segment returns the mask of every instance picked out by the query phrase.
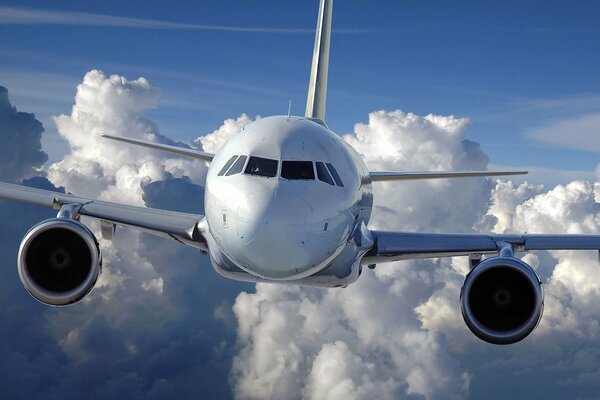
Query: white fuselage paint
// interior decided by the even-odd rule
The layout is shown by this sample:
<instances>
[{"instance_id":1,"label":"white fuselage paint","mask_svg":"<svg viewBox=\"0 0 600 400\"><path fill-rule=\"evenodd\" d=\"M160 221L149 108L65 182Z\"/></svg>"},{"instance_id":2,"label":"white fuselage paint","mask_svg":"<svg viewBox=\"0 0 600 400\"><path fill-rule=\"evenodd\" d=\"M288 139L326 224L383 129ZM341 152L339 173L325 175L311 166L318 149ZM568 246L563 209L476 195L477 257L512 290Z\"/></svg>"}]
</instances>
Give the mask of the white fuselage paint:
<instances>
[{"instance_id":1,"label":"white fuselage paint","mask_svg":"<svg viewBox=\"0 0 600 400\"><path fill-rule=\"evenodd\" d=\"M308 119L298 117L276 116L261 119L246 125L224 144L215 155L207 173L205 200L206 223L205 232L213 265L217 272L229 278L248 281L287 282L312 286L344 286L356 280L360 273L360 259L371 246L370 234L366 228L372 209L371 184L367 168L359 155L337 135L323 126ZM282 160L302 160L316 162L330 163L336 168L344 187L328 184L318 179L315 171L315 180L289 180L281 177ZM255 156L279 161L277 177L264 177L242 173L226 176L218 175L228 160L235 155Z\"/></svg>"}]
</instances>

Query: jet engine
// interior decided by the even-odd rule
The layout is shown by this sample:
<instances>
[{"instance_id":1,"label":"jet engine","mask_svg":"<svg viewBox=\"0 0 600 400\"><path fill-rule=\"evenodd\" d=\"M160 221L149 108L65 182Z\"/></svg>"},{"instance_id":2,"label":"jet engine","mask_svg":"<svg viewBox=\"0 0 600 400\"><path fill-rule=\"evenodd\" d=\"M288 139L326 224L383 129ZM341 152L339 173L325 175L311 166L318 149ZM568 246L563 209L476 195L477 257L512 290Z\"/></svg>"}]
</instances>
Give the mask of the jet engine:
<instances>
[{"instance_id":1,"label":"jet engine","mask_svg":"<svg viewBox=\"0 0 600 400\"><path fill-rule=\"evenodd\" d=\"M460 298L463 318L469 329L478 337L487 342L495 344L509 344L517 342L525 338L534 330L541 318L543 310L543 291L541 282L536 274L528 264L516 258L499 256L486 259L473 268L467 276L462 288Z\"/></svg>"},{"instance_id":2,"label":"jet engine","mask_svg":"<svg viewBox=\"0 0 600 400\"><path fill-rule=\"evenodd\" d=\"M101 257L98 242L92 233L86 226L74 219L62 218L57 218L44 221L30 229L22 241L18 255L18 270L21 281L32 296L43 303L58 306L68 305L79 301L89 293L94 286L101 271Z\"/></svg>"}]
</instances>

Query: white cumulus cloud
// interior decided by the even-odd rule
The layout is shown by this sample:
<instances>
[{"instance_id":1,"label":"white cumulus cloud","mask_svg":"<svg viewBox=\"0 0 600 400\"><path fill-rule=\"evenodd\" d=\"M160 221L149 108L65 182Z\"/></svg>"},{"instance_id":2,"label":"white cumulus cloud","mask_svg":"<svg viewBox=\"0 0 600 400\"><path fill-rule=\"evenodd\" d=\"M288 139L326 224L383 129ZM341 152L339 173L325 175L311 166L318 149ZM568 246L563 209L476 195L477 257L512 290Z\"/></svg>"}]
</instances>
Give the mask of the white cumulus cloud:
<instances>
[{"instance_id":1,"label":"white cumulus cloud","mask_svg":"<svg viewBox=\"0 0 600 400\"><path fill-rule=\"evenodd\" d=\"M97 198L126 201L131 204L141 205L141 182L146 179L159 180L167 171L178 177L185 175L196 179L202 177L206 170L202 163L173 156L148 149L109 140L101 137L102 133L168 143L174 143L161 135L158 126L144 115L144 110L155 107L161 92L142 77L132 81L118 75L106 76L102 71L92 70L85 75L82 83L78 86L74 104L70 115L61 115L54 118L60 135L68 141L71 151L63 160L50 166L49 171L50 180L77 194Z\"/></svg>"},{"instance_id":2,"label":"white cumulus cloud","mask_svg":"<svg viewBox=\"0 0 600 400\"><path fill-rule=\"evenodd\" d=\"M131 398L193 398L199 384L209 398L229 398L228 373L236 325L217 317L217 310L233 302L236 294L250 286L224 280L212 271L208 257L173 241L151 237L126 229L118 230L115 241L100 240L104 259L103 272L97 286L87 298L75 306L58 310L42 306L26 294L18 280L13 254L21 238L29 227L57 212L0 201L0 214L4 222L0 237L0 261L7 271L15 271L11 279L3 280L1 292L6 294L2 316L6 329L1 329L3 359L0 363L0 370L5 378L0 381L0 391L10 398L88 398L92 399ZM69 152L65 159L51 166L48 177L53 183L79 195L102 198L124 203L180 209L183 198L187 200L184 211L200 213L202 209L203 177L206 171L205 163L106 140L99 137L101 132L174 143L159 133L157 124L146 117L143 111L157 104L159 91L143 78L132 80L95 70L87 73L78 88L71 114L55 118L60 134L69 142ZM53 186L45 177L27 182L46 188ZM92 223L92 228L99 238L98 226ZM20 178L15 171L10 179ZM23 371L35 371L26 377ZM23 335L13 335L16 328Z\"/></svg>"},{"instance_id":3,"label":"white cumulus cloud","mask_svg":"<svg viewBox=\"0 0 600 400\"><path fill-rule=\"evenodd\" d=\"M595 255L588 252L539 252L520 256L536 269L546 284L546 312L538 330L523 342L510 346L494 346L482 342L471 334L462 321L458 298L468 266L465 258L411 261L381 265L373 272L366 270L356 284L344 289L324 290L257 284L256 293L239 295L233 308L239 323L238 340L241 350L235 359L232 374L236 396L240 399L270 397L319 399L408 398L506 398L509 393L558 398L574 393L584 396L598 388L592 377L600 364L595 357L583 357L584 353L600 354L598 344L600 308L596 306L600 273ZM380 229L427 231L473 231L559 233L600 233L599 219L594 184L578 181L546 191L542 185L475 179L375 184L375 207L371 225ZM465 139L468 120L434 115L423 117L399 111L370 113L369 123L357 124L354 133L344 136L365 158L372 170L455 170L486 169L487 158L477 145ZM532 378L541 383L533 391L530 387Z\"/></svg>"},{"instance_id":4,"label":"white cumulus cloud","mask_svg":"<svg viewBox=\"0 0 600 400\"><path fill-rule=\"evenodd\" d=\"M4 304L0 332L2 353L0 391L13 398L123 398L191 398L201 386L207 398L349 399L553 398L594 397L600 390L600 270L595 252L539 252L523 255L544 280L546 297L544 318L536 331L523 342L510 346L494 346L481 342L468 331L461 318L458 297L468 266L465 259L417 260L380 265L373 271L365 269L358 282L345 289L319 289L266 284L251 285L228 281L213 272L206 257L176 243L122 229L114 242L102 241L105 264L99 285L83 303L57 311L40 306L27 296L16 278L1 282ZM143 112L157 105L160 92L143 78L134 80L90 70L78 87L72 111L55 119L60 134L68 141L71 150L64 160L50 166L48 177L52 183L74 193L134 204L202 212L204 163L101 139L99 133L118 134L173 144ZM503 180L460 179L373 184L376 198L371 228L409 231L464 232L600 233L599 184L579 180L549 189L534 183L515 184ZM420 116L400 111L377 111L344 138L362 154L372 170L484 170L489 160L477 144L466 139L468 120L449 116ZM53 213L0 202L4 224L0 236L0 259L9 271L15 260L8 256L28 227ZM206 151L215 152L234 132L254 119L243 113L195 142ZM14 371L32 371L26 380ZM51 183L40 177L36 184L47 187ZM9 179L21 179L16 171Z\"/></svg>"}]
</instances>

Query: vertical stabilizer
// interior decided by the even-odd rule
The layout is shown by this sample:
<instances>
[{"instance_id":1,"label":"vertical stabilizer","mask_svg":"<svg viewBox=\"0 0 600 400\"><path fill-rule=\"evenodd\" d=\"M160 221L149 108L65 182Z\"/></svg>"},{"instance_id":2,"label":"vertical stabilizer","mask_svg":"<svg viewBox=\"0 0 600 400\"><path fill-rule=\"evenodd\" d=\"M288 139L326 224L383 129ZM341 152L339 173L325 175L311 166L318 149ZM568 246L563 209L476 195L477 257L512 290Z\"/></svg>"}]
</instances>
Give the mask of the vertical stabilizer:
<instances>
[{"instance_id":1,"label":"vertical stabilizer","mask_svg":"<svg viewBox=\"0 0 600 400\"><path fill-rule=\"evenodd\" d=\"M332 5L333 0L321 0L320 2L315 41L312 65L308 93L305 117L324 121L325 115L327 85L331 28Z\"/></svg>"}]
</instances>

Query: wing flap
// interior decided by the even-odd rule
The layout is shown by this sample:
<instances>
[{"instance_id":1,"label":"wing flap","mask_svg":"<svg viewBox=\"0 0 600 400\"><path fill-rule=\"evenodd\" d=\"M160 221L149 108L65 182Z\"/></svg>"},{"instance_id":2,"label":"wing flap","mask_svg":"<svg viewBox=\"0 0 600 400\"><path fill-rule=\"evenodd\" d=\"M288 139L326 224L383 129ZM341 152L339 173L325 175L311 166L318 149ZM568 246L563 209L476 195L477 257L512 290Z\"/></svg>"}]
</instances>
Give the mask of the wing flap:
<instances>
[{"instance_id":1,"label":"wing flap","mask_svg":"<svg viewBox=\"0 0 600 400\"><path fill-rule=\"evenodd\" d=\"M494 176L500 176L523 175L529 173L526 171L446 171L424 171L420 172L370 172L370 177L373 182L404 180L442 179L449 178L487 177Z\"/></svg>"}]
</instances>

